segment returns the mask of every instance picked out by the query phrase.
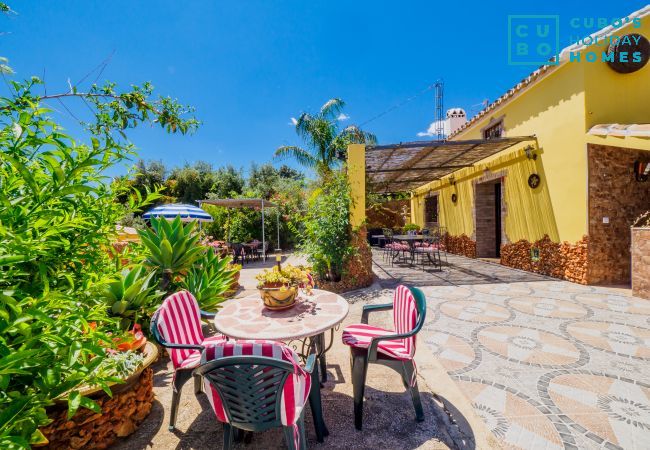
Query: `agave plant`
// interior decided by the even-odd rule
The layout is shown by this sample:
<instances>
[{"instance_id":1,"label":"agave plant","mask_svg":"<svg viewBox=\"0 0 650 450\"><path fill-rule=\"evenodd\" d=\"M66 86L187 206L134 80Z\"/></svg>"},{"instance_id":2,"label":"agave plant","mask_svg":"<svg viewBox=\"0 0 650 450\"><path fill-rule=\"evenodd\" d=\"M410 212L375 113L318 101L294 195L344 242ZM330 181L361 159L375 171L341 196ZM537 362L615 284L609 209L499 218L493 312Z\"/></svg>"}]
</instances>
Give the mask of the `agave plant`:
<instances>
[{"instance_id":1,"label":"agave plant","mask_svg":"<svg viewBox=\"0 0 650 450\"><path fill-rule=\"evenodd\" d=\"M230 257L222 257L215 253L213 249L209 248L202 258L196 262L186 275L181 283L182 287L192 293L197 300L202 309L210 311L216 310L225 299L224 295L229 289L233 283L235 275L239 270L241 266L237 267L229 266Z\"/></svg>"},{"instance_id":2,"label":"agave plant","mask_svg":"<svg viewBox=\"0 0 650 450\"><path fill-rule=\"evenodd\" d=\"M179 217L170 222L163 218L151 218L151 228L138 230L139 235L149 254L145 260L145 264L155 268L161 275L160 288L167 291L174 276L187 271L192 267L193 263L205 253L205 247L199 245L200 233L193 232L196 222L183 223Z\"/></svg>"},{"instance_id":3,"label":"agave plant","mask_svg":"<svg viewBox=\"0 0 650 450\"><path fill-rule=\"evenodd\" d=\"M134 324L148 321L152 311L156 306L163 292L156 290L155 271L149 271L142 265L136 265L129 269L124 269L120 274L119 278L108 284L102 293L102 297L109 307L109 313L114 316L121 317L120 326L121 330L130 330Z\"/></svg>"}]
</instances>

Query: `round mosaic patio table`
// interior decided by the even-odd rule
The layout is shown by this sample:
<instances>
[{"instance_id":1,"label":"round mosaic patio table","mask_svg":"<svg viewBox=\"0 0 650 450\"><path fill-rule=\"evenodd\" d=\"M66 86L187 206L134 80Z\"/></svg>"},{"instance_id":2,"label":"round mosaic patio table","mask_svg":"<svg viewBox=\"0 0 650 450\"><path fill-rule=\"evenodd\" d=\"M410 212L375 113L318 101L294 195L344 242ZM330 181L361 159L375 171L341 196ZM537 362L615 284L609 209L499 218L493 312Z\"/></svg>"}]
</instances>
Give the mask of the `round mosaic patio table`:
<instances>
[{"instance_id":1,"label":"round mosaic patio table","mask_svg":"<svg viewBox=\"0 0 650 450\"><path fill-rule=\"evenodd\" d=\"M290 345L295 342L301 342L300 350L294 345L301 357L306 358L311 349L315 349L318 359L312 374L312 391L310 395L310 403L312 410L316 408L322 411L320 393L319 368L323 373L322 381L326 381L326 363L325 354L333 344L333 331L347 316L349 309L348 301L333 292L314 289L310 295L301 291L296 301L296 305L286 310L270 310L265 307L259 293L242 298L227 301L216 315L214 321L216 329L223 334L234 339L258 339L282 341ZM323 442L323 437L329 434L323 420L317 423L316 416L322 417L322 414L313 414L318 442ZM329 330L331 334L329 346L325 343L325 334Z\"/></svg>"},{"instance_id":2,"label":"round mosaic patio table","mask_svg":"<svg viewBox=\"0 0 650 450\"><path fill-rule=\"evenodd\" d=\"M348 313L349 307L347 300L336 294L328 291L313 289L311 295L301 292L296 300L296 305L286 310L270 310L265 307L259 294L253 294L243 298L230 300L226 302L215 317L214 323L219 332L236 339L263 339L283 341L289 341L303 339L321 334L337 326L344 320Z\"/></svg>"}]
</instances>

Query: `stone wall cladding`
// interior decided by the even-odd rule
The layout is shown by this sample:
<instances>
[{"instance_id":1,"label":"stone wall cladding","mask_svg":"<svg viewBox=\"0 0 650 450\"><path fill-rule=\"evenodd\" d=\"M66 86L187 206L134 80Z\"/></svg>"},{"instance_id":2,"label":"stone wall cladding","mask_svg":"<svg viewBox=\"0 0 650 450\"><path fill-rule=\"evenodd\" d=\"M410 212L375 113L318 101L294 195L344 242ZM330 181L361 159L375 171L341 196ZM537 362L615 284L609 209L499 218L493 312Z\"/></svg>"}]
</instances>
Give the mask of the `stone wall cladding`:
<instances>
[{"instance_id":1,"label":"stone wall cladding","mask_svg":"<svg viewBox=\"0 0 650 450\"><path fill-rule=\"evenodd\" d=\"M631 257L631 271L632 291L633 295L643 298L650 299L650 228L632 228L631 233L632 246Z\"/></svg>"},{"instance_id":2,"label":"stone wall cladding","mask_svg":"<svg viewBox=\"0 0 650 450\"><path fill-rule=\"evenodd\" d=\"M370 286L373 282L374 276L372 269L372 252L367 240L367 231L363 226L357 231L352 233L351 244L357 252L347 261L343 270L343 276L340 282L333 282L316 279L317 288L339 293L345 292Z\"/></svg>"},{"instance_id":3,"label":"stone wall cladding","mask_svg":"<svg viewBox=\"0 0 650 450\"><path fill-rule=\"evenodd\" d=\"M48 414L53 421L41 430L49 441L47 449L80 449L84 448L105 449L112 445L117 439L132 434L140 423L147 417L150 412L154 398L153 389L153 372L152 368L146 368L132 387L120 392L114 393L112 399L103 393L100 397L94 399L101 409L102 413L97 413L81 407L71 420L67 420L67 408L56 409ZM117 385L116 390L121 387Z\"/></svg>"},{"instance_id":4,"label":"stone wall cladding","mask_svg":"<svg viewBox=\"0 0 650 450\"><path fill-rule=\"evenodd\" d=\"M635 159L647 160L649 153L639 150L617 147L588 144L589 186L588 194L589 240L589 254L588 283L593 284L609 283L613 284L630 283L630 247L631 243L630 228L635 218L648 209L648 200L650 196L650 182L638 182L634 180L633 167ZM609 217L609 223L603 223L603 217Z\"/></svg>"},{"instance_id":5,"label":"stone wall cladding","mask_svg":"<svg viewBox=\"0 0 650 450\"><path fill-rule=\"evenodd\" d=\"M552 241L546 234L542 239L532 243L526 240L520 240L514 243L506 244L501 247L501 264L515 268L541 274L582 284L587 284L588 252L588 239L585 235L581 240L574 244L568 242L558 243ZM533 261L531 255L531 248L539 248L539 261Z\"/></svg>"},{"instance_id":6,"label":"stone wall cladding","mask_svg":"<svg viewBox=\"0 0 650 450\"><path fill-rule=\"evenodd\" d=\"M464 234L457 236L453 236L446 233L444 240L445 249L447 252L471 258L476 258L476 242Z\"/></svg>"}]
</instances>

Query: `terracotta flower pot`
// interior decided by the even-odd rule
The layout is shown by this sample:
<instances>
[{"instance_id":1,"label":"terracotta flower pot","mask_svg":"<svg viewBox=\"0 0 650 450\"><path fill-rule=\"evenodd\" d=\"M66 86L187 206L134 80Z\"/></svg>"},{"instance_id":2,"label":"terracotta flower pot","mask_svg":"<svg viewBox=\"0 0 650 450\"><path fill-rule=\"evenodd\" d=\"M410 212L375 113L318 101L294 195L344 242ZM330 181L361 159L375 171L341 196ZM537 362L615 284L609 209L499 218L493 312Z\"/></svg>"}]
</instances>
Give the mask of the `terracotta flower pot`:
<instances>
[{"instance_id":1,"label":"terracotta flower pot","mask_svg":"<svg viewBox=\"0 0 650 450\"><path fill-rule=\"evenodd\" d=\"M278 310L287 309L295 305L298 292L298 287L269 286L258 288L262 299L266 308L273 310Z\"/></svg>"}]
</instances>

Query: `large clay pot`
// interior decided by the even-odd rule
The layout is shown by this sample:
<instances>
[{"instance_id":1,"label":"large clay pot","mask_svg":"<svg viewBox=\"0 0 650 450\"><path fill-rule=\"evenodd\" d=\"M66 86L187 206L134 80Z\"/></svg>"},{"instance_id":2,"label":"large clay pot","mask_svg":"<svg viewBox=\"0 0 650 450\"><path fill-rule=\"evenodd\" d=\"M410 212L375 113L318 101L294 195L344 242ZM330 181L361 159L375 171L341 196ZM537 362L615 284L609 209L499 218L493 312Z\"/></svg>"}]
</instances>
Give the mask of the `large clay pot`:
<instances>
[{"instance_id":1,"label":"large clay pot","mask_svg":"<svg viewBox=\"0 0 650 450\"><path fill-rule=\"evenodd\" d=\"M110 383L111 398L101 388L91 387L79 387L81 394L92 399L101 407L101 415L82 407L71 420L67 420L67 400L65 394L55 401L55 404L47 408L47 412L52 422L40 430L49 441L45 446L49 449L107 448L118 439L130 435L148 415L154 400L153 387L153 371L149 366L155 362L158 355L158 348L148 341L143 349L145 357L143 364L122 383Z\"/></svg>"},{"instance_id":2,"label":"large clay pot","mask_svg":"<svg viewBox=\"0 0 650 450\"><path fill-rule=\"evenodd\" d=\"M272 286L266 286L264 287L258 288L262 299L266 308L273 310L278 310L287 309L294 306L298 292L298 287Z\"/></svg>"}]
</instances>

